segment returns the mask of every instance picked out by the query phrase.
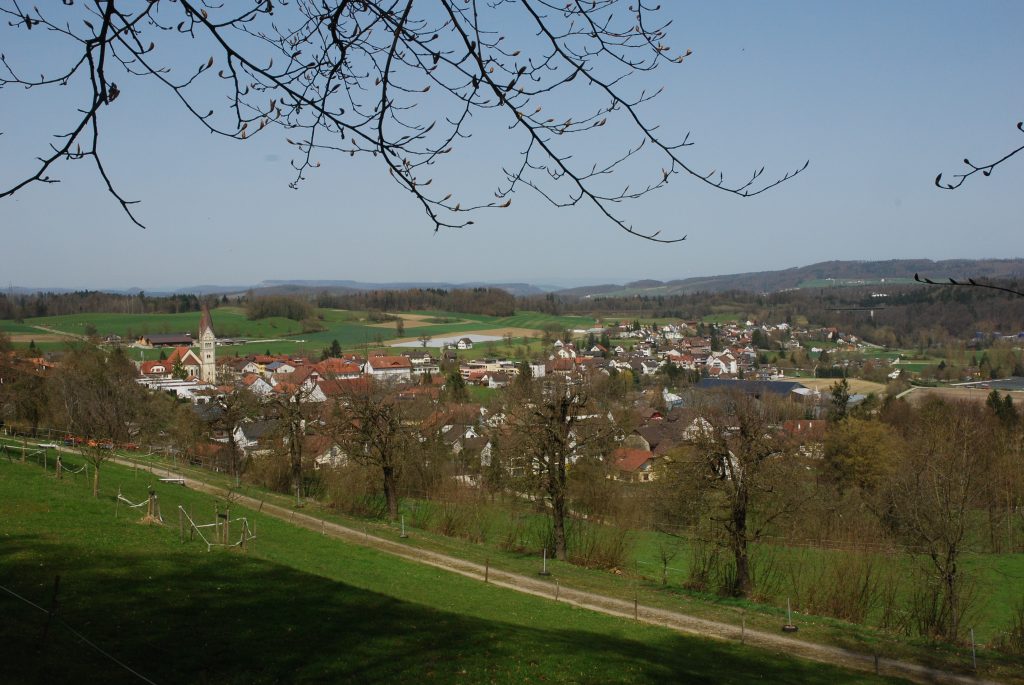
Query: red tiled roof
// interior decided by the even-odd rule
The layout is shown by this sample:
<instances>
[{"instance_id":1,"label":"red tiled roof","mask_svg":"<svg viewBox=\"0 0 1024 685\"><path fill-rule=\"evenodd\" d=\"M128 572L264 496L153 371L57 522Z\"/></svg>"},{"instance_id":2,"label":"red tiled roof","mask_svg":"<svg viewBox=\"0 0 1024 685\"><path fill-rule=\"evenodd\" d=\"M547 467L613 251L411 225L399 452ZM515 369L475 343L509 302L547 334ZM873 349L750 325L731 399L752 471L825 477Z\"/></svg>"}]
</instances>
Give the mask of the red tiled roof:
<instances>
[{"instance_id":1,"label":"red tiled roof","mask_svg":"<svg viewBox=\"0 0 1024 685\"><path fill-rule=\"evenodd\" d=\"M411 362L407 357L401 356L382 356L370 357L367 363L374 369L403 369L401 368L411 369Z\"/></svg>"},{"instance_id":2,"label":"red tiled roof","mask_svg":"<svg viewBox=\"0 0 1024 685\"><path fill-rule=\"evenodd\" d=\"M629 472L635 471L641 467L654 457L653 453L647 450L632 448L618 448L612 453L616 466L620 471Z\"/></svg>"},{"instance_id":3,"label":"red tiled roof","mask_svg":"<svg viewBox=\"0 0 1024 685\"><path fill-rule=\"evenodd\" d=\"M140 373L145 375L169 373L173 364L163 360L144 361L140 366ZM162 369L159 371L154 371L154 368Z\"/></svg>"}]
</instances>

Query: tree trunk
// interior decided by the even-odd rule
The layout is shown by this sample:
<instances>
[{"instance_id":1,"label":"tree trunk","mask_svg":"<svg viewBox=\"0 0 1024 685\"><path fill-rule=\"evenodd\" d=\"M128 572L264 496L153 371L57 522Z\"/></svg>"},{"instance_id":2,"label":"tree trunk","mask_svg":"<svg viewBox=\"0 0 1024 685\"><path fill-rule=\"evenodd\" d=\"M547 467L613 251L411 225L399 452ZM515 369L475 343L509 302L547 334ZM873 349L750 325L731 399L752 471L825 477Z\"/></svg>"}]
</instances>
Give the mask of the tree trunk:
<instances>
[{"instance_id":1,"label":"tree trunk","mask_svg":"<svg viewBox=\"0 0 1024 685\"><path fill-rule=\"evenodd\" d=\"M394 466L382 466L383 476L383 482L388 511L389 519L393 521L398 518L398 500Z\"/></svg>"},{"instance_id":2,"label":"tree trunk","mask_svg":"<svg viewBox=\"0 0 1024 685\"><path fill-rule=\"evenodd\" d=\"M746 597L750 593L751 587L748 549L746 536L747 512L745 492L739 496L734 504L732 516L731 546L734 554L735 562L735 574L732 591L733 596Z\"/></svg>"},{"instance_id":3,"label":"tree trunk","mask_svg":"<svg viewBox=\"0 0 1024 685\"><path fill-rule=\"evenodd\" d=\"M94 465L93 480L93 496L98 498L99 494L99 463L98 461L93 464Z\"/></svg>"},{"instance_id":4,"label":"tree trunk","mask_svg":"<svg viewBox=\"0 0 1024 685\"><path fill-rule=\"evenodd\" d=\"M564 561L567 559L565 528L565 499L563 493L559 492L552 497L552 511L555 552L557 559Z\"/></svg>"},{"instance_id":5,"label":"tree trunk","mask_svg":"<svg viewBox=\"0 0 1024 685\"><path fill-rule=\"evenodd\" d=\"M301 430L300 431L294 423L291 425L289 450L291 455L291 467L293 487L296 494L297 502L301 504L302 492L301 493L302 479L302 445L301 441L303 436Z\"/></svg>"},{"instance_id":6,"label":"tree trunk","mask_svg":"<svg viewBox=\"0 0 1024 685\"><path fill-rule=\"evenodd\" d=\"M563 561L567 560L567 550L565 530L566 502L565 491L565 469L563 460L556 460L554 466L555 472L550 475L549 494L551 498L551 505L555 552L556 558Z\"/></svg>"}]
</instances>

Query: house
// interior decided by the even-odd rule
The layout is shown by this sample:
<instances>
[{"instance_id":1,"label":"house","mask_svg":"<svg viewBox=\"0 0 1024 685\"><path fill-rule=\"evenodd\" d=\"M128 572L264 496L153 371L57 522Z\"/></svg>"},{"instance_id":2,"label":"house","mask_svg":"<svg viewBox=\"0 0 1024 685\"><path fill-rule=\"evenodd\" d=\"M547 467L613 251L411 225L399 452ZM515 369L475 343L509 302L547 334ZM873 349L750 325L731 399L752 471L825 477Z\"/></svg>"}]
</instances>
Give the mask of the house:
<instances>
[{"instance_id":1,"label":"house","mask_svg":"<svg viewBox=\"0 0 1024 685\"><path fill-rule=\"evenodd\" d=\"M265 367L266 372L274 374L280 373L287 374L296 372L296 367L284 361L276 361L269 364Z\"/></svg>"},{"instance_id":2,"label":"house","mask_svg":"<svg viewBox=\"0 0 1024 685\"><path fill-rule=\"evenodd\" d=\"M301 383L279 382L273 387L273 392L280 396L287 397L290 402L295 403L324 402L328 399L322 387L311 377Z\"/></svg>"},{"instance_id":3,"label":"house","mask_svg":"<svg viewBox=\"0 0 1024 685\"><path fill-rule=\"evenodd\" d=\"M365 365L365 372L377 379L395 382L411 380L412 364L408 357L402 356L385 356L381 355L368 358Z\"/></svg>"},{"instance_id":4,"label":"house","mask_svg":"<svg viewBox=\"0 0 1024 685\"><path fill-rule=\"evenodd\" d=\"M144 361L139 364L139 374L145 378L160 379L167 379L171 378L173 365L164 360L157 360L153 361Z\"/></svg>"},{"instance_id":5,"label":"house","mask_svg":"<svg viewBox=\"0 0 1024 685\"><path fill-rule=\"evenodd\" d=\"M186 379L162 378L148 378L144 377L136 379L138 383L154 391L163 391L174 395L179 399L188 400L194 403L209 401L211 395L216 393L215 386L202 382L193 375Z\"/></svg>"},{"instance_id":6,"label":"house","mask_svg":"<svg viewBox=\"0 0 1024 685\"><path fill-rule=\"evenodd\" d=\"M245 375L242 379L242 385L249 391L258 396L265 396L270 395L273 391L273 387L259 375L250 373Z\"/></svg>"},{"instance_id":7,"label":"house","mask_svg":"<svg viewBox=\"0 0 1024 685\"><path fill-rule=\"evenodd\" d=\"M350 379L359 378L362 374L362 370L360 365L352 360L341 358L327 358L314 365L313 369L322 377L333 379Z\"/></svg>"},{"instance_id":8,"label":"house","mask_svg":"<svg viewBox=\"0 0 1024 685\"><path fill-rule=\"evenodd\" d=\"M455 347L459 350L467 350L473 348L473 340L467 337L463 337L458 340Z\"/></svg>"},{"instance_id":9,"label":"house","mask_svg":"<svg viewBox=\"0 0 1024 685\"><path fill-rule=\"evenodd\" d=\"M563 359L576 359L577 353L573 345L569 344L558 348L555 354L558 358Z\"/></svg>"},{"instance_id":10,"label":"house","mask_svg":"<svg viewBox=\"0 0 1024 685\"><path fill-rule=\"evenodd\" d=\"M235 443L246 457L268 453L272 448L272 438L278 426L278 422L273 420L242 421L233 431Z\"/></svg>"},{"instance_id":11,"label":"house","mask_svg":"<svg viewBox=\"0 0 1024 685\"><path fill-rule=\"evenodd\" d=\"M657 478L654 466L656 458L654 454L648 450L629 448L619 448L611 453L615 469L615 479L628 482L651 482Z\"/></svg>"},{"instance_id":12,"label":"house","mask_svg":"<svg viewBox=\"0 0 1024 685\"><path fill-rule=\"evenodd\" d=\"M482 380L487 387L492 388L499 388L506 387L510 381L510 375L504 372L488 372Z\"/></svg>"}]
</instances>

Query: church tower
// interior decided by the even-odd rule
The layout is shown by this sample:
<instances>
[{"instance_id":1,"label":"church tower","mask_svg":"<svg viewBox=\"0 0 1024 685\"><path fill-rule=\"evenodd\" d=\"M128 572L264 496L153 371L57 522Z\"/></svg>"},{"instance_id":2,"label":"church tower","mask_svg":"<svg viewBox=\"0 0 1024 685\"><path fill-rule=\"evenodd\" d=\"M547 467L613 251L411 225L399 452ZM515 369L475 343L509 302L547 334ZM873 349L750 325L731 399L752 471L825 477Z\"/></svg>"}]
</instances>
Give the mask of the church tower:
<instances>
[{"instance_id":1,"label":"church tower","mask_svg":"<svg viewBox=\"0 0 1024 685\"><path fill-rule=\"evenodd\" d=\"M215 344L216 338L212 325L212 319L208 307L203 304L199 330L199 337L201 370L200 375L203 382L215 384L216 380Z\"/></svg>"}]
</instances>

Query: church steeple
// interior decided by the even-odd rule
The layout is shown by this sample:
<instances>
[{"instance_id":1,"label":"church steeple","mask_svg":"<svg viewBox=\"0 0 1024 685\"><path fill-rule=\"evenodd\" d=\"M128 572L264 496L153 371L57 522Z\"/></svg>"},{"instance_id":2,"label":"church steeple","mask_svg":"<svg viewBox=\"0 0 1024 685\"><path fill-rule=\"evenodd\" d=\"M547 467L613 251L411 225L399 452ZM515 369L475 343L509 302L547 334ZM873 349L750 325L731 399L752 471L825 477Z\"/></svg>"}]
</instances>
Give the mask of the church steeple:
<instances>
[{"instance_id":1,"label":"church steeple","mask_svg":"<svg viewBox=\"0 0 1024 685\"><path fill-rule=\"evenodd\" d=\"M213 328L211 315L208 306L203 304L199 328L200 357L201 365L201 380L207 383L216 384L216 377L215 346L216 338Z\"/></svg>"},{"instance_id":2,"label":"church steeple","mask_svg":"<svg viewBox=\"0 0 1024 685\"><path fill-rule=\"evenodd\" d=\"M212 318L208 306L204 304L201 311L201 317L199 327L199 336L202 337L204 332L208 330L213 334Z\"/></svg>"}]
</instances>

